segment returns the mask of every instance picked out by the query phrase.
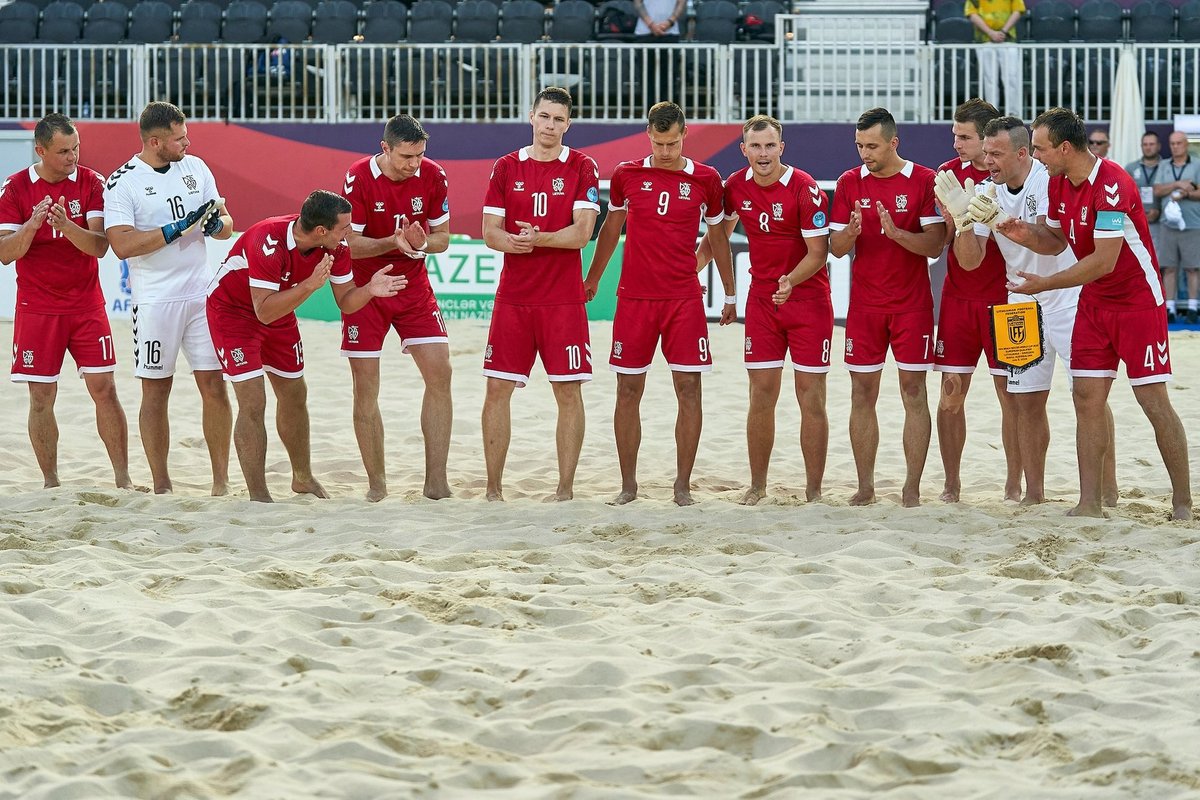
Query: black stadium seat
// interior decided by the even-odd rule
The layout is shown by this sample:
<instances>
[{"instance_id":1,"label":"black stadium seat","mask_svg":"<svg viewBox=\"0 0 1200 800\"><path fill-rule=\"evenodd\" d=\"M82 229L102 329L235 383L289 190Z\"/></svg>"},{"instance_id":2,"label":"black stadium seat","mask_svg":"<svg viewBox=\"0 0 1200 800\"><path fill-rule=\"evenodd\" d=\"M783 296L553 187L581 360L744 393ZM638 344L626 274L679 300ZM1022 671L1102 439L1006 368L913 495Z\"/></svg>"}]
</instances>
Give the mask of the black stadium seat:
<instances>
[{"instance_id":1,"label":"black stadium seat","mask_svg":"<svg viewBox=\"0 0 1200 800\"><path fill-rule=\"evenodd\" d=\"M506 0L501 7L501 20L500 37L502 41L513 43L530 43L542 40L545 32L545 8L536 0Z\"/></svg>"},{"instance_id":2,"label":"black stadium seat","mask_svg":"<svg viewBox=\"0 0 1200 800\"><path fill-rule=\"evenodd\" d=\"M738 28L739 14L737 6L729 0L707 0L696 7L695 16L694 40L698 42L732 43L736 38Z\"/></svg>"},{"instance_id":3,"label":"black stadium seat","mask_svg":"<svg viewBox=\"0 0 1200 800\"><path fill-rule=\"evenodd\" d=\"M550 42L584 42L593 38L595 31L595 7L586 0L561 0L553 7L549 34Z\"/></svg>"},{"instance_id":4,"label":"black stadium seat","mask_svg":"<svg viewBox=\"0 0 1200 800\"><path fill-rule=\"evenodd\" d=\"M15 0L11 3L0 7L0 44L11 43L18 44L31 42L36 38L40 14L40 8L35 4L21 0Z\"/></svg>"},{"instance_id":5,"label":"black stadium seat","mask_svg":"<svg viewBox=\"0 0 1200 800\"><path fill-rule=\"evenodd\" d=\"M171 37L174 22L172 9L167 4L153 0L143 0L131 12L130 24L126 36L126 41L138 43L155 43L168 41Z\"/></svg>"},{"instance_id":6,"label":"black stadium seat","mask_svg":"<svg viewBox=\"0 0 1200 800\"><path fill-rule=\"evenodd\" d=\"M304 0L277 0L271 8L267 30L267 41L274 42L282 38L290 42L303 42L310 36L312 26L313 8Z\"/></svg>"},{"instance_id":7,"label":"black stadium seat","mask_svg":"<svg viewBox=\"0 0 1200 800\"><path fill-rule=\"evenodd\" d=\"M454 11L450 4L441 0L420 0L409 9L409 40L418 43L442 43L450 40Z\"/></svg>"},{"instance_id":8,"label":"black stadium seat","mask_svg":"<svg viewBox=\"0 0 1200 800\"><path fill-rule=\"evenodd\" d=\"M41 23L38 34L38 40L43 42L66 43L72 43L77 41L81 35L84 17L84 11L82 7L74 3L61 0L55 0L43 10Z\"/></svg>"},{"instance_id":9,"label":"black stadium seat","mask_svg":"<svg viewBox=\"0 0 1200 800\"><path fill-rule=\"evenodd\" d=\"M374 43L384 43L404 41L407 37L408 7L397 0L375 0L366 7L362 33L364 41Z\"/></svg>"},{"instance_id":10,"label":"black stadium seat","mask_svg":"<svg viewBox=\"0 0 1200 800\"><path fill-rule=\"evenodd\" d=\"M207 0L190 0L180 8L180 20L177 39L182 43L213 43L221 38L222 12L219 6Z\"/></svg>"},{"instance_id":11,"label":"black stadium seat","mask_svg":"<svg viewBox=\"0 0 1200 800\"><path fill-rule=\"evenodd\" d=\"M784 6L776 0L752 0L743 6L741 17L741 26L742 32L749 41L775 42L775 17L786 12Z\"/></svg>"},{"instance_id":12,"label":"black stadium seat","mask_svg":"<svg viewBox=\"0 0 1200 800\"><path fill-rule=\"evenodd\" d=\"M974 37L975 25L968 19L962 16L955 18L947 18L937 22L935 41L939 43L974 43Z\"/></svg>"},{"instance_id":13,"label":"black stadium seat","mask_svg":"<svg viewBox=\"0 0 1200 800\"><path fill-rule=\"evenodd\" d=\"M267 8L254 0L234 0L225 11L221 37L224 42L248 44L265 42L268 13Z\"/></svg>"},{"instance_id":14,"label":"black stadium seat","mask_svg":"<svg viewBox=\"0 0 1200 800\"><path fill-rule=\"evenodd\" d=\"M1078 8L1078 17L1077 36L1085 42L1112 43L1123 38L1123 9L1113 0L1087 0Z\"/></svg>"},{"instance_id":15,"label":"black stadium seat","mask_svg":"<svg viewBox=\"0 0 1200 800\"><path fill-rule=\"evenodd\" d=\"M126 30L128 26L129 12L126 6L118 2L101 2L90 7L87 13L81 40L88 43L109 44L120 42L125 38Z\"/></svg>"},{"instance_id":16,"label":"black stadium seat","mask_svg":"<svg viewBox=\"0 0 1200 800\"><path fill-rule=\"evenodd\" d=\"M1174 8L1168 0L1143 0L1130 10L1130 38L1137 42L1165 42L1173 38L1175 33Z\"/></svg>"},{"instance_id":17,"label":"black stadium seat","mask_svg":"<svg viewBox=\"0 0 1200 800\"><path fill-rule=\"evenodd\" d=\"M357 32L357 7L349 0L322 0L317 7L314 16L312 31L313 42L337 44L352 41Z\"/></svg>"},{"instance_id":18,"label":"black stadium seat","mask_svg":"<svg viewBox=\"0 0 1200 800\"><path fill-rule=\"evenodd\" d=\"M1200 41L1200 0L1188 0L1178 7L1178 37L1185 42L1195 42Z\"/></svg>"},{"instance_id":19,"label":"black stadium seat","mask_svg":"<svg viewBox=\"0 0 1200 800\"><path fill-rule=\"evenodd\" d=\"M455 9L455 18L454 37L456 41L478 43L494 42L499 34L499 8L489 0L461 0Z\"/></svg>"}]
</instances>

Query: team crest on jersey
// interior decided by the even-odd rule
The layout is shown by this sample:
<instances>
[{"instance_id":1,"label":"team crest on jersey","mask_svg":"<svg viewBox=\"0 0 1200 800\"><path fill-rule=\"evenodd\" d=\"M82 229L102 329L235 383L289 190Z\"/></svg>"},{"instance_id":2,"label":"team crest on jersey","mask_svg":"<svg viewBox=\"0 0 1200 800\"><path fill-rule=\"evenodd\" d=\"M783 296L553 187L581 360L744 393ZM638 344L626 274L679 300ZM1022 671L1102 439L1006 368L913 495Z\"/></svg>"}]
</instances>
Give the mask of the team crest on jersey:
<instances>
[{"instance_id":1,"label":"team crest on jersey","mask_svg":"<svg viewBox=\"0 0 1200 800\"><path fill-rule=\"evenodd\" d=\"M853 339L847 338L845 342L845 354L850 357L853 353Z\"/></svg>"},{"instance_id":2,"label":"team crest on jersey","mask_svg":"<svg viewBox=\"0 0 1200 800\"><path fill-rule=\"evenodd\" d=\"M936 353L939 357L944 355L945 341L939 338L936 344Z\"/></svg>"},{"instance_id":3,"label":"team crest on jersey","mask_svg":"<svg viewBox=\"0 0 1200 800\"><path fill-rule=\"evenodd\" d=\"M191 191L195 192L198 186L197 182L194 177L190 175L183 176L183 182L186 187Z\"/></svg>"},{"instance_id":4,"label":"team crest on jersey","mask_svg":"<svg viewBox=\"0 0 1200 800\"><path fill-rule=\"evenodd\" d=\"M385 203L382 201L375 201L374 212L385 212Z\"/></svg>"},{"instance_id":5,"label":"team crest on jersey","mask_svg":"<svg viewBox=\"0 0 1200 800\"><path fill-rule=\"evenodd\" d=\"M781 220L783 217L783 203L772 203L772 212L774 220Z\"/></svg>"},{"instance_id":6,"label":"team crest on jersey","mask_svg":"<svg viewBox=\"0 0 1200 800\"><path fill-rule=\"evenodd\" d=\"M30 350L24 350L22 353L22 361L25 367L29 367L33 365L34 359L34 351Z\"/></svg>"},{"instance_id":7,"label":"team crest on jersey","mask_svg":"<svg viewBox=\"0 0 1200 800\"><path fill-rule=\"evenodd\" d=\"M349 340L353 342L357 342L359 337L359 326L355 325L347 326L347 336Z\"/></svg>"},{"instance_id":8,"label":"team crest on jersey","mask_svg":"<svg viewBox=\"0 0 1200 800\"><path fill-rule=\"evenodd\" d=\"M423 212L423 197L412 197L411 200L411 206L414 213L418 214Z\"/></svg>"},{"instance_id":9,"label":"team crest on jersey","mask_svg":"<svg viewBox=\"0 0 1200 800\"><path fill-rule=\"evenodd\" d=\"M1026 205L1027 213L1031 219L1036 217L1037 205L1037 201L1035 197L1031 196L1027 196L1026 201Z\"/></svg>"},{"instance_id":10,"label":"team crest on jersey","mask_svg":"<svg viewBox=\"0 0 1200 800\"><path fill-rule=\"evenodd\" d=\"M751 337L746 336L745 340L744 347L746 353L748 354L752 352L752 342Z\"/></svg>"},{"instance_id":11,"label":"team crest on jersey","mask_svg":"<svg viewBox=\"0 0 1200 800\"><path fill-rule=\"evenodd\" d=\"M240 366L245 364L245 355L243 349L239 347L231 350L230 354L234 362L235 366Z\"/></svg>"},{"instance_id":12,"label":"team crest on jersey","mask_svg":"<svg viewBox=\"0 0 1200 800\"><path fill-rule=\"evenodd\" d=\"M621 358L623 350L623 343L620 341L615 341L613 344L613 354L614 358Z\"/></svg>"},{"instance_id":13,"label":"team crest on jersey","mask_svg":"<svg viewBox=\"0 0 1200 800\"><path fill-rule=\"evenodd\" d=\"M81 202L77 199L69 200L69 212L71 216L80 216L81 212Z\"/></svg>"},{"instance_id":14,"label":"team crest on jersey","mask_svg":"<svg viewBox=\"0 0 1200 800\"><path fill-rule=\"evenodd\" d=\"M907 195L895 195L895 207L896 211L906 211L908 200Z\"/></svg>"},{"instance_id":15,"label":"team crest on jersey","mask_svg":"<svg viewBox=\"0 0 1200 800\"><path fill-rule=\"evenodd\" d=\"M686 182L680 184L679 189L679 195L680 199L690 199L691 193L691 184Z\"/></svg>"},{"instance_id":16,"label":"team crest on jersey","mask_svg":"<svg viewBox=\"0 0 1200 800\"><path fill-rule=\"evenodd\" d=\"M1059 208L1058 209L1058 213L1061 214L1065 213L1065 202L1060 202Z\"/></svg>"},{"instance_id":17,"label":"team crest on jersey","mask_svg":"<svg viewBox=\"0 0 1200 800\"><path fill-rule=\"evenodd\" d=\"M491 361L493 356L493 345L489 343L485 349L485 361Z\"/></svg>"},{"instance_id":18,"label":"team crest on jersey","mask_svg":"<svg viewBox=\"0 0 1200 800\"><path fill-rule=\"evenodd\" d=\"M652 181L643 181L642 187L641 191L652 191Z\"/></svg>"},{"instance_id":19,"label":"team crest on jersey","mask_svg":"<svg viewBox=\"0 0 1200 800\"><path fill-rule=\"evenodd\" d=\"M562 177L557 177L552 180L552 188L555 194L562 194L565 187L565 181Z\"/></svg>"},{"instance_id":20,"label":"team crest on jersey","mask_svg":"<svg viewBox=\"0 0 1200 800\"><path fill-rule=\"evenodd\" d=\"M1081 225L1087 225L1088 210L1089 210L1088 206L1083 206L1081 210L1080 221Z\"/></svg>"},{"instance_id":21,"label":"team crest on jersey","mask_svg":"<svg viewBox=\"0 0 1200 800\"><path fill-rule=\"evenodd\" d=\"M524 191L524 181L516 181L514 184L514 191Z\"/></svg>"}]
</instances>

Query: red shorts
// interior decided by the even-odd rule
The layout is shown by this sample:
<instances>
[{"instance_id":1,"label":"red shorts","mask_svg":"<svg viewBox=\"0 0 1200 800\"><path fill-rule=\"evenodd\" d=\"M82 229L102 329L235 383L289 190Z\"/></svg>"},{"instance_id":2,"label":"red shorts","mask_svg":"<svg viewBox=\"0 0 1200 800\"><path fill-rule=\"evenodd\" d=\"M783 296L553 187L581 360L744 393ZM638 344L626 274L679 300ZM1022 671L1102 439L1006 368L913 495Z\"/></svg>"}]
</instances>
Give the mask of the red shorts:
<instances>
[{"instance_id":1,"label":"red shorts","mask_svg":"<svg viewBox=\"0 0 1200 800\"><path fill-rule=\"evenodd\" d=\"M53 315L32 313L18 306L15 312L11 379L16 382L54 383L58 380L66 352L71 352L79 374L113 372L116 364L112 334L105 308L101 305L90 311L69 314Z\"/></svg>"},{"instance_id":2,"label":"red shorts","mask_svg":"<svg viewBox=\"0 0 1200 800\"><path fill-rule=\"evenodd\" d=\"M277 326L269 326L248 318L243 313L212 302L211 297L207 306L207 315L215 349L226 380L236 382L261 377L265 371L287 378L298 378L303 376L303 348L296 319L293 314L287 323Z\"/></svg>"},{"instance_id":3,"label":"red shorts","mask_svg":"<svg viewBox=\"0 0 1200 800\"><path fill-rule=\"evenodd\" d=\"M671 370L685 372L706 372L712 369L705 310L702 298L696 297L684 299L650 299L618 298L613 328L613 343L610 358L610 368L617 373L638 374L647 372L653 359L654 351L661 336L663 353Z\"/></svg>"},{"instance_id":4,"label":"red shorts","mask_svg":"<svg viewBox=\"0 0 1200 800\"><path fill-rule=\"evenodd\" d=\"M1128 379L1133 386L1171 380L1171 369L1166 317L1163 307L1125 311L1096 307L1093 303L1081 302L1077 309L1071 344L1070 373L1075 378L1099 377L1116 378L1119 360L1124 362Z\"/></svg>"},{"instance_id":5,"label":"red shorts","mask_svg":"<svg viewBox=\"0 0 1200 800\"><path fill-rule=\"evenodd\" d=\"M522 386L526 384L536 356L540 354L549 381L583 381L592 379L592 363L587 315L583 304L541 305L517 305L505 303L494 303L484 361L483 375L490 377L511 380Z\"/></svg>"},{"instance_id":6,"label":"red shorts","mask_svg":"<svg viewBox=\"0 0 1200 800\"><path fill-rule=\"evenodd\" d=\"M832 303L829 297L794 296L781 306L776 306L769 294L751 294L747 299L745 315L745 364L748 369L781 368L789 352L794 369L803 372L824 373L829 371L831 346L834 318Z\"/></svg>"},{"instance_id":7,"label":"red shorts","mask_svg":"<svg viewBox=\"0 0 1200 800\"><path fill-rule=\"evenodd\" d=\"M991 318L990 303L942 295L938 320L936 344L934 358L934 370L957 373L973 373L978 363L981 352L986 355L989 371L992 375L1007 376L1007 371L996 362L992 340L990 322ZM998 303L1008 302L1006 298Z\"/></svg>"},{"instance_id":8,"label":"red shorts","mask_svg":"<svg viewBox=\"0 0 1200 800\"><path fill-rule=\"evenodd\" d=\"M449 343L442 316L433 291L429 289L419 296L405 296L403 291L391 298L374 298L361 309L351 314L343 314L341 354L346 357L379 358L389 328L395 329L401 340L403 353L412 345L435 343Z\"/></svg>"},{"instance_id":9,"label":"red shorts","mask_svg":"<svg viewBox=\"0 0 1200 800\"><path fill-rule=\"evenodd\" d=\"M934 324L932 308L904 313L881 313L866 311L857 311L852 306L848 313L846 326L845 361L847 369L858 372L882 371L889 345L898 368L911 371L927 371L932 367L933 355Z\"/></svg>"}]
</instances>

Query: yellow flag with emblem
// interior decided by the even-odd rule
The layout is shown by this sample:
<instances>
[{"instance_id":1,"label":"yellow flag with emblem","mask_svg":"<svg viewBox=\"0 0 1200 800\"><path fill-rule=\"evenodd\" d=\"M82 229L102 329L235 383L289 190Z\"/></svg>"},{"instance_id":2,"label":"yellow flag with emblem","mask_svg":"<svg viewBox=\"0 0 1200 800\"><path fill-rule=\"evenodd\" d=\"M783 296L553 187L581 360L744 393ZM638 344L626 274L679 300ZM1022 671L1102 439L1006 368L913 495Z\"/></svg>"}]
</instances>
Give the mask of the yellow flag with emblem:
<instances>
[{"instance_id":1,"label":"yellow flag with emblem","mask_svg":"<svg viewBox=\"0 0 1200 800\"><path fill-rule=\"evenodd\" d=\"M1044 358L1043 325L1040 305L1035 301L1018 303L991 305L991 331L995 356L998 364L1018 370L1024 370L1038 363Z\"/></svg>"}]
</instances>

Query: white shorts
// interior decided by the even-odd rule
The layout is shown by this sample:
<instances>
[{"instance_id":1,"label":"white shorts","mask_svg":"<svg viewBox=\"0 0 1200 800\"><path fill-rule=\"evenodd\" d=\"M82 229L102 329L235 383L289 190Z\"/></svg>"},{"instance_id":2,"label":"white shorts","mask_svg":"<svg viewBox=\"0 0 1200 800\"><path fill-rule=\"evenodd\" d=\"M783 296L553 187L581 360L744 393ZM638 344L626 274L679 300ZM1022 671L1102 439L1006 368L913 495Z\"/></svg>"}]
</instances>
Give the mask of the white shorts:
<instances>
[{"instance_id":1,"label":"white shorts","mask_svg":"<svg viewBox=\"0 0 1200 800\"><path fill-rule=\"evenodd\" d=\"M1019 371L1008 368L1007 391L1011 393L1029 393L1050 390L1052 382L1056 357L1061 357L1068 376L1068 386L1071 380L1070 375L1071 344L1076 312L1076 306L1065 306L1056 310L1042 311L1044 357L1037 365ZM1029 295L1010 296L1010 302L1028 302Z\"/></svg>"},{"instance_id":2,"label":"white shorts","mask_svg":"<svg viewBox=\"0 0 1200 800\"><path fill-rule=\"evenodd\" d=\"M221 367L210 336L206 313L206 297L202 296L188 300L132 305L131 317L134 346L134 376L140 378L165 378L173 376L181 350L193 371L220 371Z\"/></svg>"}]
</instances>

